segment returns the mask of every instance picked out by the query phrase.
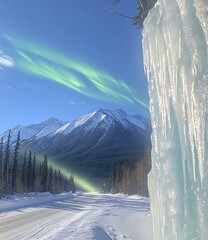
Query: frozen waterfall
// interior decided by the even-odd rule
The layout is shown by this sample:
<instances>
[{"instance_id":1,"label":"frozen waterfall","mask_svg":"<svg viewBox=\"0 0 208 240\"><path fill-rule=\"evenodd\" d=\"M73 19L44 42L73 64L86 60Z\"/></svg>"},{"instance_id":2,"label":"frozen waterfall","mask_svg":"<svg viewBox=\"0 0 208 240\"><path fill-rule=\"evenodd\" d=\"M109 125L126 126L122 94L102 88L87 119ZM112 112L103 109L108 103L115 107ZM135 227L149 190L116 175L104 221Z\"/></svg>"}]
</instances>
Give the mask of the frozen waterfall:
<instances>
[{"instance_id":1,"label":"frozen waterfall","mask_svg":"<svg viewBox=\"0 0 208 240\"><path fill-rule=\"evenodd\" d=\"M149 83L150 107L153 128L152 141L152 168L149 178L149 185L151 201L155 240L208 240L208 0L158 0L157 4L150 12L144 23L143 40L143 48L145 68Z\"/></svg>"}]
</instances>

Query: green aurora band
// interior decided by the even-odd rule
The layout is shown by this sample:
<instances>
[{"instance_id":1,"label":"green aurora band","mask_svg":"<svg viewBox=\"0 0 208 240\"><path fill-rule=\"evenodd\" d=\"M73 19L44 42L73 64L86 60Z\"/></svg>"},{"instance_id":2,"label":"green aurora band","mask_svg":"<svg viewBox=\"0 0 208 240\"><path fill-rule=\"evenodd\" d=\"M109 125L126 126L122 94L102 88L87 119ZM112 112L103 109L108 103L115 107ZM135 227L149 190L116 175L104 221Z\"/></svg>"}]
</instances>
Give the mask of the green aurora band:
<instances>
[{"instance_id":1,"label":"green aurora band","mask_svg":"<svg viewBox=\"0 0 208 240\"><path fill-rule=\"evenodd\" d=\"M116 79L108 74L94 69L86 64L79 62L80 63L68 58L62 54L32 42L19 39L15 39L7 35L3 35L13 47L16 53L15 63L17 68L23 71L55 82L63 85L75 91L88 97L105 101L108 101L120 104L124 102L129 104L140 103L143 107L148 108L148 105L137 97L138 93L123 82ZM75 182L77 186L88 192L100 191L97 187L84 178L75 173ZM66 178L71 176L71 171L55 163L54 159L48 158L48 161L58 172L59 168ZM42 159L42 156L37 157Z\"/></svg>"},{"instance_id":2,"label":"green aurora band","mask_svg":"<svg viewBox=\"0 0 208 240\"><path fill-rule=\"evenodd\" d=\"M78 175L80 174L75 174L74 177L76 187L79 187L87 192L97 192L99 191L98 187L95 186L86 179L80 176ZM59 170L60 168L60 170L64 176L69 178L72 174L69 171L62 167L57 166L59 165L53 164L52 163L53 168L57 170Z\"/></svg>"},{"instance_id":3,"label":"green aurora band","mask_svg":"<svg viewBox=\"0 0 208 240\"><path fill-rule=\"evenodd\" d=\"M97 70L81 62L78 62L68 58L62 54L58 52L49 49L41 45L32 42L19 39L20 38L15 39L7 35L3 35L7 40L13 47L16 53L16 57L15 62L17 67L21 70L28 73L45 78L58 83L64 85L73 90L88 97L104 101L115 102L113 103L119 104L124 103L129 104L140 103L143 107L148 108L148 104L138 98L138 93L133 89L123 82L106 73Z\"/></svg>"},{"instance_id":4,"label":"green aurora band","mask_svg":"<svg viewBox=\"0 0 208 240\"><path fill-rule=\"evenodd\" d=\"M74 171L69 172L71 171L65 167L58 165L54 160L54 158L48 157L47 158L49 167L50 165L54 168L53 169L57 170L58 173L59 169L63 175L68 178L70 178L71 175L74 175L75 184L77 188L81 188L83 190L87 192L99 192L99 188L97 187L88 180L86 178L82 177L78 174L73 172ZM37 155L37 160L40 161L42 161L44 159L44 155L40 154Z\"/></svg>"}]
</instances>

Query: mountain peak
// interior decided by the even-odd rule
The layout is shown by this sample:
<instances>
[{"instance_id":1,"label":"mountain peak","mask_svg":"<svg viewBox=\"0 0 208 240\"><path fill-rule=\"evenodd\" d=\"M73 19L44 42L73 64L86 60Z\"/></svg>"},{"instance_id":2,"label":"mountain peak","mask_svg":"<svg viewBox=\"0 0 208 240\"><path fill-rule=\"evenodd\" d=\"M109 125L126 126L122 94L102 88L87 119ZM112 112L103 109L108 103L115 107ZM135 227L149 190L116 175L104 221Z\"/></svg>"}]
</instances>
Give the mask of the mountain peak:
<instances>
[{"instance_id":1,"label":"mountain peak","mask_svg":"<svg viewBox=\"0 0 208 240\"><path fill-rule=\"evenodd\" d=\"M57 119L58 118L52 117L47 120L48 121L61 121Z\"/></svg>"},{"instance_id":2,"label":"mountain peak","mask_svg":"<svg viewBox=\"0 0 208 240\"><path fill-rule=\"evenodd\" d=\"M124 110L120 109L111 110L107 109L99 109L94 112L95 113L99 113L108 114L106 115L110 114L114 113L112 114L123 115L127 115L127 114Z\"/></svg>"},{"instance_id":3,"label":"mountain peak","mask_svg":"<svg viewBox=\"0 0 208 240\"><path fill-rule=\"evenodd\" d=\"M124 127L127 128L132 124L140 128L145 129L147 128L145 127L150 127L150 120L140 115L136 114L131 115L131 114L126 113L124 110L120 109L111 110L103 109L98 109L97 111L93 113L93 115L98 114L102 114L109 117ZM105 116L101 117L104 118L104 117Z\"/></svg>"},{"instance_id":4,"label":"mountain peak","mask_svg":"<svg viewBox=\"0 0 208 240\"><path fill-rule=\"evenodd\" d=\"M20 136L21 140L28 140L31 138L37 138L35 139L41 138L49 134L63 126L63 125L67 123L59 120L53 117L40 123L35 124L31 124L27 126L25 126L19 125L11 129L11 144L15 143L16 141L18 132L20 131ZM4 139L4 141L6 141L9 131L10 130L8 130L1 135L0 134L0 138L3 137Z\"/></svg>"},{"instance_id":5,"label":"mountain peak","mask_svg":"<svg viewBox=\"0 0 208 240\"><path fill-rule=\"evenodd\" d=\"M126 115L127 114L124 110L120 109L116 109L112 112L122 115Z\"/></svg>"},{"instance_id":6,"label":"mountain peak","mask_svg":"<svg viewBox=\"0 0 208 240\"><path fill-rule=\"evenodd\" d=\"M40 123L41 124L45 124L43 123L48 124L59 123L63 123L63 124L67 123L67 122L60 120L54 117L52 117Z\"/></svg>"},{"instance_id":7,"label":"mountain peak","mask_svg":"<svg viewBox=\"0 0 208 240\"><path fill-rule=\"evenodd\" d=\"M37 124L32 124L27 126L23 126L19 125L11 130L11 135L12 137L11 142L15 142L17 137L18 131L20 131L21 139L23 140L27 140L31 139L32 141L51 135L55 136L56 134L67 135L75 129L77 129L81 127L90 133L96 129L98 125L103 127L106 133L109 129L112 124L118 124L122 127L126 129L130 128L133 126L145 130L151 126L149 120L139 115L131 115L127 113L121 109L112 110L104 109L99 109L94 112L90 113L72 121L73 122L67 122L59 120L53 117L49 118L49 119ZM3 136L6 141L8 134L8 130L4 134L0 135L1 138Z\"/></svg>"},{"instance_id":8,"label":"mountain peak","mask_svg":"<svg viewBox=\"0 0 208 240\"><path fill-rule=\"evenodd\" d=\"M111 162L120 159L125 160L127 155L132 156L137 160L141 154L144 154L144 149L150 145L150 134L148 122L146 123L144 118L138 115L131 115L120 109L113 110L99 109L93 112L67 123L58 129L42 137L38 134L23 143L23 146L28 149L32 149L38 153L47 153L49 157L54 157L58 161L66 163L73 162L72 166L83 171L88 171L93 174L96 172L102 174L111 167ZM94 169L99 169L99 171L94 171Z\"/></svg>"}]
</instances>

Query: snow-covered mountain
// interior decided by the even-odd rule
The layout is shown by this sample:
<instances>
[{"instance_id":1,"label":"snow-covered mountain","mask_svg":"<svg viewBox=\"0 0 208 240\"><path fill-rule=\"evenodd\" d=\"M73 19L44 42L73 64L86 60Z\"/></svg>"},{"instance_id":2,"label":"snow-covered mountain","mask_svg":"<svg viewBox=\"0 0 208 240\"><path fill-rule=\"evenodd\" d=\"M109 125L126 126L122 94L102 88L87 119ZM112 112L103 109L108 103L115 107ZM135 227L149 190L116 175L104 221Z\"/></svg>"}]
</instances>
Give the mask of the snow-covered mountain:
<instances>
[{"instance_id":1,"label":"snow-covered mountain","mask_svg":"<svg viewBox=\"0 0 208 240\"><path fill-rule=\"evenodd\" d=\"M49 147L62 141L62 148L69 146L74 143L76 139L84 138L84 136L89 137L99 131L99 138L96 138L96 142L93 143L96 144L104 139L108 135L110 130L114 126L118 125L121 129L129 131L129 130L134 128L138 131L143 132L150 131L151 128L149 119L143 117L139 115L131 115L127 113L120 109L112 111L100 109L96 111L81 117L65 124L59 128L54 130L50 134L46 134L39 138L40 132L32 137L30 137L26 143L28 146L32 145L36 151L45 151ZM67 142L62 140L67 137Z\"/></svg>"},{"instance_id":2,"label":"snow-covered mountain","mask_svg":"<svg viewBox=\"0 0 208 240\"><path fill-rule=\"evenodd\" d=\"M37 124L33 124L26 126L19 125L12 129L11 130L11 144L14 144L17 138L17 135L20 130L21 140L22 142L31 139L36 140L41 138L55 131L67 123L54 118L51 118L47 120ZM7 130L7 131L0 135L0 139L1 138L3 137L4 143L5 141L6 143L9 132L9 130Z\"/></svg>"},{"instance_id":3,"label":"snow-covered mountain","mask_svg":"<svg viewBox=\"0 0 208 240\"><path fill-rule=\"evenodd\" d=\"M53 133L53 135L60 134L66 135L73 131L76 127L84 126L88 132L91 132L95 130L95 129L101 122L104 123L103 129L105 133L106 133L112 124L113 120L114 121L118 124L127 129L132 125L138 126L137 127L145 130L145 129L150 127L150 121L147 119L139 115L130 115L120 109L113 111L100 109L96 111L66 124L62 127Z\"/></svg>"},{"instance_id":4,"label":"snow-covered mountain","mask_svg":"<svg viewBox=\"0 0 208 240\"><path fill-rule=\"evenodd\" d=\"M46 154L54 160L76 170L90 171L94 173L99 170L102 175L105 171L110 172L111 165L112 161L125 161L129 159L135 160L143 156L147 155L147 149L149 154L151 146L150 140L151 128L150 120L139 115L131 115L119 109L113 111L100 109L94 112L67 123L53 118L39 124L30 125L25 127L19 126L11 130L12 141L15 141L18 131L20 131L22 142L22 149L31 149L36 153ZM8 131L4 135L5 140Z\"/></svg>"}]
</instances>

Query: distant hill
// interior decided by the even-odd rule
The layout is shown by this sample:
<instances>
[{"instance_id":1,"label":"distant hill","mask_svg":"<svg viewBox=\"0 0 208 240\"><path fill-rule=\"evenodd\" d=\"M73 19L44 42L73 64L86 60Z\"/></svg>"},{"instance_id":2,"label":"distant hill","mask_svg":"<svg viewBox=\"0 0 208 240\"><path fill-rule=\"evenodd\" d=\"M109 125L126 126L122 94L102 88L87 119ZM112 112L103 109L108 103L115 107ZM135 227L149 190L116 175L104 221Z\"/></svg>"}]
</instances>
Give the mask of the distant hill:
<instances>
[{"instance_id":1,"label":"distant hill","mask_svg":"<svg viewBox=\"0 0 208 240\"><path fill-rule=\"evenodd\" d=\"M47 154L48 158L52 158L58 165L71 169L75 172L81 173L87 176L96 177L107 177L110 175L112 162L117 162L135 161L145 156L150 156L151 143L150 139L151 129L151 125L150 120L139 115L131 115L119 109L114 111L99 109L99 110L84 116L71 122L64 122L53 118L38 124L34 124L27 126L18 126L11 130L12 142L14 143L19 130L21 134L21 146L25 149L30 149L36 153L43 154ZM4 136L5 141L9 132L8 131L3 134L0 137Z\"/></svg>"}]
</instances>

